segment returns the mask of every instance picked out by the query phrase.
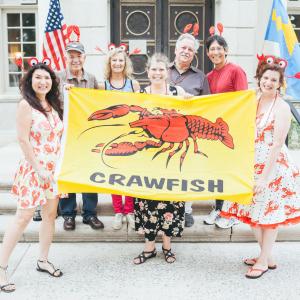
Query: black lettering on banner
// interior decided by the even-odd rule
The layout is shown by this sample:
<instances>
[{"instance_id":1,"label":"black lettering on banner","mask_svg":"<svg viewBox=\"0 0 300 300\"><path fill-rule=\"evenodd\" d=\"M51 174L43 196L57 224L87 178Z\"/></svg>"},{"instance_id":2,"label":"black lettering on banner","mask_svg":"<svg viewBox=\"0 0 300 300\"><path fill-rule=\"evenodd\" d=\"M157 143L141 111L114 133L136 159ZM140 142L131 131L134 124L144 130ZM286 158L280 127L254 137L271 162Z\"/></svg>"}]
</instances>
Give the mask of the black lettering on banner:
<instances>
[{"instance_id":1,"label":"black lettering on banner","mask_svg":"<svg viewBox=\"0 0 300 300\"><path fill-rule=\"evenodd\" d=\"M179 180L177 179L167 179L167 189L171 191L173 190L173 186L179 186Z\"/></svg>"},{"instance_id":2,"label":"black lettering on banner","mask_svg":"<svg viewBox=\"0 0 300 300\"><path fill-rule=\"evenodd\" d=\"M215 180L208 180L208 191L213 192L215 192L215 188L217 188L217 192L223 192L223 180L218 179L217 182L217 184L215 184Z\"/></svg>"},{"instance_id":3,"label":"black lettering on banner","mask_svg":"<svg viewBox=\"0 0 300 300\"><path fill-rule=\"evenodd\" d=\"M181 190L183 191L187 191L187 189L188 181L183 179L181 185Z\"/></svg>"},{"instance_id":4,"label":"black lettering on banner","mask_svg":"<svg viewBox=\"0 0 300 300\"><path fill-rule=\"evenodd\" d=\"M142 184L141 177L136 175L132 175L128 181L127 186L129 186L129 187L133 185L133 184L137 184L138 186L142 187Z\"/></svg>"},{"instance_id":5,"label":"black lettering on banner","mask_svg":"<svg viewBox=\"0 0 300 300\"><path fill-rule=\"evenodd\" d=\"M109 177L109 184L114 185L114 184L118 184L122 186L126 185L122 182L124 181L126 177L124 175L118 174L111 174Z\"/></svg>"},{"instance_id":6,"label":"black lettering on banner","mask_svg":"<svg viewBox=\"0 0 300 300\"><path fill-rule=\"evenodd\" d=\"M165 182L165 178L160 178L159 183L158 180L155 178L151 178L151 180L149 180L149 178L145 176L144 179L145 185L147 188L151 188L155 187L155 189L160 189L160 191L163 187Z\"/></svg>"},{"instance_id":7,"label":"black lettering on banner","mask_svg":"<svg viewBox=\"0 0 300 300\"><path fill-rule=\"evenodd\" d=\"M93 173L90 177L90 180L96 183L105 183L105 180L98 178L99 177L105 178L105 175L104 174L99 172L97 172Z\"/></svg>"},{"instance_id":8,"label":"black lettering on banner","mask_svg":"<svg viewBox=\"0 0 300 300\"><path fill-rule=\"evenodd\" d=\"M192 187L193 186L197 188L192 188L189 190L197 192L201 192L205 190L203 186L201 186L205 183L204 182L203 180L195 179L197 180L192 180L191 183Z\"/></svg>"}]
</instances>

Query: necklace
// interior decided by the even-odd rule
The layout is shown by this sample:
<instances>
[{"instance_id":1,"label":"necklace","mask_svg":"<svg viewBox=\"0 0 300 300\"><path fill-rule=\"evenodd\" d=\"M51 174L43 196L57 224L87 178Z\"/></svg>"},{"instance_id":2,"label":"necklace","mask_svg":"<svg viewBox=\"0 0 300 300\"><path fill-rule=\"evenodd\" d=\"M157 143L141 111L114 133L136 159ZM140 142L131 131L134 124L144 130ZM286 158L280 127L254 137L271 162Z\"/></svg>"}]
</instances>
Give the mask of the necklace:
<instances>
[{"instance_id":1,"label":"necklace","mask_svg":"<svg viewBox=\"0 0 300 300\"><path fill-rule=\"evenodd\" d=\"M276 95L266 114L262 114L264 115L256 122L256 128L258 132L258 129L262 129L266 126L268 122L272 111L275 105L275 103L277 99L277 92ZM257 109L256 114L257 115L261 101L261 96L258 101ZM265 120L264 121L264 122L261 121Z\"/></svg>"},{"instance_id":2,"label":"necklace","mask_svg":"<svg viewBox=\"0 0 300 300\"><path fill-rule=\"evenodd\" d=\"M115 90L121 90L125 87L126 81L125 77L124 79L123 77L123 83L122 87L119 88L114 86L111 82L111 79L109 79L109 83L111 87Z\"/></svg>"}]
</instances>

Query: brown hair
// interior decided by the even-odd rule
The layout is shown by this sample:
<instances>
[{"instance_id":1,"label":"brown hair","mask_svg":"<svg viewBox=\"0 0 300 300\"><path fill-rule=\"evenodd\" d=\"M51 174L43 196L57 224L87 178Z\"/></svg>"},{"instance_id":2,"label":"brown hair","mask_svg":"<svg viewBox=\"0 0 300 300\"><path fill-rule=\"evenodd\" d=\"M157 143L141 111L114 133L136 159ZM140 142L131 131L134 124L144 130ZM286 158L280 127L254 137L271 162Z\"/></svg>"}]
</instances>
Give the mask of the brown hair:
<instances>
[{"instance_id":1,"label":"brown hair","mask_svg":"<svg viewBox=\"0 0 300 300\"><path fill-rule=\"evenodd\" d=\"M260 87L260 81L264 73L269 70L272 71L278 72L280 76L279 78L279 82L282 88L284 85L284 69L277 64L276 64L260 63L257 68L255 77L253 78L256 78L258 82L258 86Z\"/></svg>"}]
</instances>

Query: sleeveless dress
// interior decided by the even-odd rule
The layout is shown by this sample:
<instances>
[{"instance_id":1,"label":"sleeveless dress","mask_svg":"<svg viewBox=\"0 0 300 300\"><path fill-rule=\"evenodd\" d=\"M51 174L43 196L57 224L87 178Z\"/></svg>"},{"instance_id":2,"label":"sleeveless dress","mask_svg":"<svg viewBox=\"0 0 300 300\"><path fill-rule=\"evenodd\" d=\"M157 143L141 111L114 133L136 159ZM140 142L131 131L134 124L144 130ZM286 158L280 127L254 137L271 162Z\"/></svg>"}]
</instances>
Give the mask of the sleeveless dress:
<instances>
[{"instance_id":1,"label":"sleeveless dress","mask_svg":"<svg viewBox=\"0 0 300 300\"><path fill-rule=\"evenodd\" d=\"M137 198L134 203L135 223L135 230L140 233L144 233L146 241L154 241L156 237L159 233L163 233L169 237L181 237L184 227L185 202L181 201L164 201L150 200ZM170 85L168 93L175 96L179 94L176 87ZM142 93L147 93L146 89L144 87L139 91Z\"/></svg>"},{"instance_id":2,"label":"sleeveless dress","mask_svg":"<svg viewBox=\"0 0 300 300\"><path fill-rule=\"evenodd\" d=\"M57 163L60 151L60 142L63 131L63 124L59 117L58 113L53 109L48 117L36 109L32 108L32 119L30 133L30 143L32 146L36 159L42 166L49 175L54 175L55 168ZM46 203L48 199L53 199L57 196L54 191L53 188L54 183L43 182L38 175L29 162L23 157L20 161L14 180L11 192L18 197L18 208L26 209L33 208Z\"/></svg>"},{"instance_id":3,"label":"sleeveless dress","mask_svg":"<svg viewBox=\"0 0 300 300\"><path fill-rule=\"evenodd\" d=\"M271 178L266 187L262 192L254 196L251 205L242 205L235 203L225 202L221 214L224 217L234 217L254 227L259 226L263 228L275 228L279 225L295 224L300 222L300 192L299 181L297 184L297 177L300 175L299 170L290 157L287 146L283 145L274 167ZM256 118L257 130L257 137L255 141L255 171L254 178L255 182L259 179L263 170L270 151L271 146L273 145L274 127L275 122L273 112L263 126L263 119L265 119L267 114L262 114Z\"/></svg>"}]
</instances>

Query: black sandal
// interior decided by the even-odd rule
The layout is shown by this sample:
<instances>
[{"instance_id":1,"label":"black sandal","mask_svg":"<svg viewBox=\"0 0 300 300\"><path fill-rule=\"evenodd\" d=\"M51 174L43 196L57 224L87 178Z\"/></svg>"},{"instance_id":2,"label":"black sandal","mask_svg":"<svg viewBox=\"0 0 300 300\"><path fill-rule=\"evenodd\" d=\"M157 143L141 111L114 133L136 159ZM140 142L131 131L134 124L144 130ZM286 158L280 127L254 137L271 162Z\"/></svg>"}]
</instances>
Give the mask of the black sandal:
<instances>
[{"instance_id":1,"label":"black sandal","mask_svg":"<svg viewBox=\"0 0 300 300\"><path fill-rule=\"evenodd\" d=\"M174 263L176 261L176 257L174 253L171 252L171 247L170 249L166 249L162 247L162 249L165 259L167 263ZM169 259L172 258L172 260Z\"/></svg>"},{"instance_id":2,"label":"black sandal","mask_svg":"<svg viewBox=\"0 0 300 300\"><path fill-rule=\"evenodd\" d=\"M0 290L1 292L10 293L15 291L16 290L15 286L16 285L12 283L8 283L6 284L1 286L0 284ZM4 274L7 281L7 271L8 267L7 265L4 269L4 267L0 266L0 270L4 271ZM11 289L7 287L12 287Z\"/></svg>"},{"instance_id":3,"label":"black sandal","mask_svg":"<svg viewBox=\"0 0 300 300\"><path fill-rule=\"evenodd\" d=\"M54 265L50 262L46 260L47 261L38 260L37 262L37 266L36 270L40 272L45 272L49 274L54 277L60 277L64 274L63 273L60 269L55 269ZM42 263L47 263L52 266L52 267L54 271L52 272L49 271L49 270L41 268L39 264L39 262ZM56 276L56 274L58 271L59 273Z\"/></svg>"},{"instance_id":4,"label":"black sandal","mask_svg":"<svg viewBox=\"0 0 300 300\"><path fill-rule=\"evenodd\" d=\"M143 251L141 254L134 258L134 264L138 265L143 263L147 260L151 258L156 257L157 253L155 248L153 251ZM138 259L139 259L139 262L136 263L135 260ZM145 254L150 254L146 256Z\"/></svg>"}]
</instances>

